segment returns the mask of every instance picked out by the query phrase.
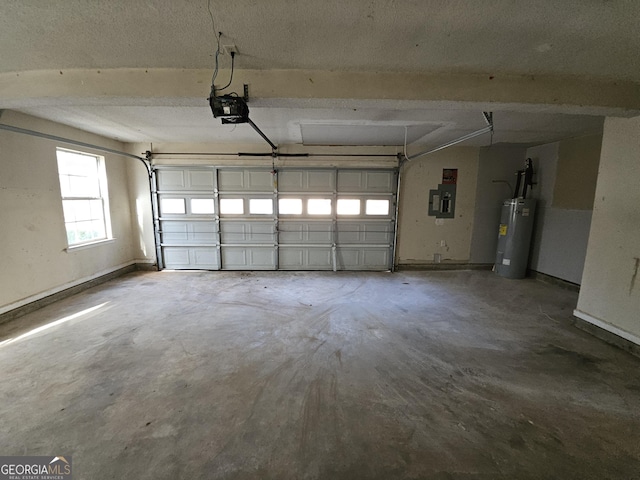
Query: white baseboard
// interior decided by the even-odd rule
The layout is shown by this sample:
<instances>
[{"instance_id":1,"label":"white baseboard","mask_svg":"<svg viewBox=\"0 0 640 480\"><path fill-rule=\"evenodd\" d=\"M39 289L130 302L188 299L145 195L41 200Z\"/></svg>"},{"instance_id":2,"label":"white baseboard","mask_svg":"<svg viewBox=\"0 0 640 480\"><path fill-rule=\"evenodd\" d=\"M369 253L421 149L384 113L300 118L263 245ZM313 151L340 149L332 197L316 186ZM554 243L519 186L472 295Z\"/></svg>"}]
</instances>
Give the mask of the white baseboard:
<instances>
[{"instance_id":1,"label":"white baseboard","mask_svg":"<svg viewBox=\"0 0 640 480\"><path fill-rule=\"evenodd\" d=\"M586 313L576 309L573 313L574 316L589 323L594 325L637 345L640 345L640 337L630 333L615 326L601 320Z\"/></svg>"}]
</instances>

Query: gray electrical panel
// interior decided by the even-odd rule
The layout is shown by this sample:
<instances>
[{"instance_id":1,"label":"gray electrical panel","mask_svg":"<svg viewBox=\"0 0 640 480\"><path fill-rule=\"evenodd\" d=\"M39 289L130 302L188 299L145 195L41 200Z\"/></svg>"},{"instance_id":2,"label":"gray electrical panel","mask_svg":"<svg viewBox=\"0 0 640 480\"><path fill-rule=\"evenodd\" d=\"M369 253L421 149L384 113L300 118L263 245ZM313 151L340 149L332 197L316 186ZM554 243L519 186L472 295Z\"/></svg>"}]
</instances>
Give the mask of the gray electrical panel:
<instances>
[{"instance_id":1,"label":"gray electrical panel","mask_svg":"<svg viewBox=\"0 0 640 480\"><path fill-rule=\"evenodd\" d=\"M536 203L534 199L513 198L504 201L502 207L495 266L495 272L504 277L516 279L524 278L527 270L534 217Z\"/></svg>"},{"instance_id":2,"label":"gray electrical panel","mask_svg":"<svg viewBox=\"0 0 640 480\"><path fill-rule=\"evenodd\" d=\"M456 188L456 184L443 184L438 185L438 189L430 190L429 195L428 215L438 218L455 218L455 208Z\"/></svg>"}]
</instances>

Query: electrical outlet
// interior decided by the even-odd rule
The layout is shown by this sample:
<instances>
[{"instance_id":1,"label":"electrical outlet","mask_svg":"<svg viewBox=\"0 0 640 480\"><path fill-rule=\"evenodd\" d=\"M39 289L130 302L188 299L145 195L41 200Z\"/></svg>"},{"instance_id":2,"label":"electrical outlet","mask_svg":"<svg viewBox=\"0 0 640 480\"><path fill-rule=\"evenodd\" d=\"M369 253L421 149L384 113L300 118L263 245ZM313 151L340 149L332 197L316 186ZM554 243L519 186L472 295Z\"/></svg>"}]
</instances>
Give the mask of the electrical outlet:
<instances>
[{"instance_id":1,"label":"electrical outlet","mask_svg":"<svg viewBox=\"0 0 640 480\"><path fill-rule=\"evenodd\" d=\"M236 48L235 44L229 44L227 45L223 45L222 47L222 51L223 55L231 55L232 51L233 52L237 55L238 53L237 46Z\"/></svg>"},{"instance_id":2,"label":"electrical outlet","mask_svg":"<svg viewBox=\"0 0 640 480\"><path fill-rule=\"evenodd\" d=\"M445 240L441 240L440 242L440 246L442 247L446 247L446 242Z\"/></svg>"}]
</instances>

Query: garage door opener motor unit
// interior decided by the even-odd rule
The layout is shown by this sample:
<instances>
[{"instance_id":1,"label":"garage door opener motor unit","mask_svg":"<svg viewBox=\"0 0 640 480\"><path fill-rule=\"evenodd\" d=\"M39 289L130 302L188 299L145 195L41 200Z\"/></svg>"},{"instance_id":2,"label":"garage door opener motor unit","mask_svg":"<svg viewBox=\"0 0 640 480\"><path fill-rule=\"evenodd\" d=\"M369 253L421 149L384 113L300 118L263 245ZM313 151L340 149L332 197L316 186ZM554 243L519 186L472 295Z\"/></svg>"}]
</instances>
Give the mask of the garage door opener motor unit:
<instances>
[{"instance_id":1,"label":"garage door opener motor unit","mask_svg":"<svg viewBox=\"0 0 640 480\"><path fill-rule=\"evenodd\" d=\"M214 118L220 118L223 124L238 124L247 123L272 147L272 155L275 155L277 147L259 128L249 117L249 109L247 104L248 98L248 85L244 84L244 97L230 94L224 95L218 95L216 88L212 85L211 95L208 99Z\"/></svg>"},{"instance_id":2,"label":"garage door opener motor unit","mask_svg":"<svg viewBox=\"0 0 640 480\"><path fill-rule=\"evenodd\" d=\"M212 111L215 118L221 118L222 124L232 124L247 123L249 120L249 110L245 99L239 96L227 95L215 96L215 89L209 100Z\"/></svg>"}]
</instances>

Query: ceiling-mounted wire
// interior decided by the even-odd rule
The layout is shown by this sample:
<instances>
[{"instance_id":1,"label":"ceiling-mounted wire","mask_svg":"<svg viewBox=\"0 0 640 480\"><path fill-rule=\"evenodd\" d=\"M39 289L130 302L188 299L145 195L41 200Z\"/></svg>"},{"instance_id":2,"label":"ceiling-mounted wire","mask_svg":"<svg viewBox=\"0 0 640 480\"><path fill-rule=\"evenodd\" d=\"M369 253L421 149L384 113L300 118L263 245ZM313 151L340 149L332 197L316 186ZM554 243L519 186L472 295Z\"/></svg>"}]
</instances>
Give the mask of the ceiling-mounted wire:
<instances>
[{"instance_id":1,"label":"ceiling-mounted wire","mask_svg":"<svg viewBox=\"0 0 640 480\"><path fill-rule=\"evenodd\" d=\"M231 51L231 73L229 81L225 86L216 90L220 91L224 90L230 86L232 82L233 78L234 70L234 66L235 52ZM236 95L237 97L237 92Z\"/></svg>"},{"instance_id":2,"label":"ceiling-mounted wire","mask_svg":"<svg viewBox=\"0 0 640 480\"><path fill-rule=\"evenodd\" d=\"M214 84L218 73L219 65L220 43L220 38L223 32L217 32L215 26L215 22L211 8L211 0L207 0L207 7L208 11L211 21L214 37L216 41L215 61L215 65L212 77L211 86L212 91L215 89Z\"/></svg>"}]
</instances>

